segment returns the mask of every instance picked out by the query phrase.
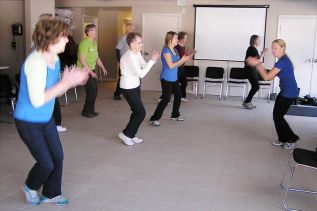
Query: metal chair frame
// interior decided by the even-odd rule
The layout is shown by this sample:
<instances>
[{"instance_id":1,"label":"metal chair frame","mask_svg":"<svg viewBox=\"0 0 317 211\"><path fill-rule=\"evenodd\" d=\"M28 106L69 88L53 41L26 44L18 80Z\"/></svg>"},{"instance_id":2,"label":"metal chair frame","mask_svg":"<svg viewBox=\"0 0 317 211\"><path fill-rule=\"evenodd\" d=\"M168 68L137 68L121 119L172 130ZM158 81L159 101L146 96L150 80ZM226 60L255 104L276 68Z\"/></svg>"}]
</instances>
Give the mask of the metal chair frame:
<instances>
[{"instance_id":1,"label":"metal chair frame","mask_svg":"<svg viewBox=\"0 0 317 211\"><path fill-rule=\"evenodd\" d=\"M206 94L206 89L207 83L210 84L208 83L212 84L208 86L220 86L219 97L220 101L222 99L223 91L223 82L225 81L224 74L224 69L221 67L207 67L206 71L205 80L204 78L203 96L203 100ZM219 72L215 72L215 76L220 76L218 77L212 77L208 76L208 71L217 71ZM220 77L222 74L222 78Z\"/></svg>"},{"instance_id":2,"label":"metal chair frame","mask_svg":"<svg viewBox=\"0 0 317 211\"><path fill-rule=\"evenodd\" d=\"M317 191L302 189L290 187L294 174L296 167L304 167L309 168L315 170L317 170L317 168L307 165L299 163L297 163L294 159L294 151L293 151L289 153L289 154L286 166L280 183L280 187L284 190L285 190L285 194L282 203L284 209L290 211L300 211L297 209L289 208L287 205L287 198L288 194L290 191L306 193L315 194L317 194ZM285 187L285 180L287 173L289 174L287 182Z\"/></svg>"},{"instance_id":3,"label":"metal chair frame","mask_svg":"<svg viewBox=\"0 0 317 211\"><path fill-rule=\"evenodd\" d=\"M248 91L248 82L246 77L244 76L243 75L244 72L243 72L242 71L245 71L242 69L244 68L233 68L235 67L231 68L229 72L228 73L227 81L226 86L227 84L226 93L226 98L228 98L228 94L230 97L230 87L243 87L243 92L242 99L244 100L245 98L245 94L247 89ZM238 76L240 77L235 78L234 76L234 79L231 75L233 71L241 71L243 73L241 73L242 74ZM230 85L230 84L234 84L235 85ZM233 72L235 73L237 72Z\"/></svg>"}]
</instances>

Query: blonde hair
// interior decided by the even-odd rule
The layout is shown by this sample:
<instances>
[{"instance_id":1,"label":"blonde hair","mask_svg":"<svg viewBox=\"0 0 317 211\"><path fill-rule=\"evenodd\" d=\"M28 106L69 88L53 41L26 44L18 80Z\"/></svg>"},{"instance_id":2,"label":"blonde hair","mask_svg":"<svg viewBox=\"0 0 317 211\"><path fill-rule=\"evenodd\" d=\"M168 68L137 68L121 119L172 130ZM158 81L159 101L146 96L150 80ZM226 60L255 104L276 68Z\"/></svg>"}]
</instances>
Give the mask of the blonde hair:
<instances>
[{"instance_id":1,"label":"blonde hair","mask_svg":"<svg viewBox=\"0 0 317 211\"><path fill-rule=\"evenodd\" d=\"M279 45L280 47L284 49L284 54L286 49L286 44L284 40L280 39L277 39L273 41L272 44L275 43Z\"/></svg>"}]
</instances>

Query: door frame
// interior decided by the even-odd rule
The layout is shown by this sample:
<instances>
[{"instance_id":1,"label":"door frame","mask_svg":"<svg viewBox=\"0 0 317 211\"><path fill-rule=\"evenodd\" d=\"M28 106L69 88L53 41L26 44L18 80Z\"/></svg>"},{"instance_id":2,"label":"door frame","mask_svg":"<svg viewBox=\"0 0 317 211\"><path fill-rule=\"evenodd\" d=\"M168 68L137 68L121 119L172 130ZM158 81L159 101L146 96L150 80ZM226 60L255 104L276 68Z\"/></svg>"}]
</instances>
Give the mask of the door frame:
<instances>
[{"instance_id":1,"label":"door frame","mask_svg":"<svg viewBox=\"0 0 317 211\"><path fill-rule=\"evenodd\" d=\"M147 18L152 17L170 17L177 18L178 22L176 33L177 32L181 30L182 20L182 14L176 13L143 13L142 16L142 33L143 43L146 43L147 39L151 40L150 39L152 38L147 38L145 34L146 31L145 28ZM161 91L161 87L160 86L158 87L154 87L147 90ZM146 46L144 46L143 51L147 50L149 48ZM141 83L141 89L143 90L144 88ZM143 56L147 56L145 54L147 53L143 52ZM160 78L156 79L159 80L159 79ZM162 38L164 39L164 37ZM162 41L159 42L162 42L163 40ZM150 53L149 51L148 53Z\"/></svg>"},{"instance_id":2,"label":"door frame","mask_svg":"<svg viewBox=\"0 0 317 211\"><path fill-rule=\"evenodd\" d=\"M281 34L281 25L282 19L288 18L289 19L305 19L307 18L312 19L316 19L317 22L317 15L279 15L278 17L278 21L277 28L278 26L277 33L277 39L280 38ZM312 65L312 69L310 79L310 92L311 94L312 85L312 81L314 66L313 62ZM317 44L317 26L316 24L315 39L313 45L314 46L316 46ZM273 81L273 91L275 91L277 85L276 78ZM313 58L317 56L317 55L312 55ZM277 62L277 59L276 60Z\"/></svg>"}]
</instances>

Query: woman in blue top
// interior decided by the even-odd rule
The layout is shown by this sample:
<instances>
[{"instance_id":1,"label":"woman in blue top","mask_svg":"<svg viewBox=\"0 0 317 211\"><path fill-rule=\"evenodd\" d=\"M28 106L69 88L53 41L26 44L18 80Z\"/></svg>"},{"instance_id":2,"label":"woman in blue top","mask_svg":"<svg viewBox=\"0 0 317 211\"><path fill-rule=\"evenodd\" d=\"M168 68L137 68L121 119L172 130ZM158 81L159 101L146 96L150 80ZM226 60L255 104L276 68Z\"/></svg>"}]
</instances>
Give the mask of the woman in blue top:
<instances>
[{"instance_id":1,"label":"woman in blue top","mask_svg":"<svg viewBox=\"0 0 317 211\"><path fill-rule=\"evenodd\" d=\"M20 88L18 100L14 114L15 122L18 132L23 142L25 143L36 162L29 173L24 185L23 190L27 203L34 206L43 203L54 203L57 205L66 205L69 201L61 195L61 186L63 166L63 152L56 126L52 117L55 98L66 92L69 88L84 84L88 78L88 71L83 71L79 70L75 67L70 70L65 68L61 81L59 80L60 68L60 61L57 54L63 52L68 41L68 26L64 21L51 18L44 18L37 23L32 36L35 49L27 58L22 67L21 71ZM40 199L37 191L42 187L42 198Z\"/></svg>"},{"instance_id":2,"label":"woman in blue top","mask_svg":"<svg viewBox=\"0 0 317 211\"><path fill-rule=\"evenodd\" d=\"M185 63L187 61L191 59L194 53L194 52L188 55L184 55L181 59L177 52L174 48L178 43L178 38L177 33L172 31L168 31L165 37L165 45L162 50L161 55L162 67L162 71L160 77L162 89L162 99L159 103L154 113L150 119L150 123L154 126L160 126L159 119L161 118L165 108L170 100L172 94L174 95L173 110L171 116L171 120L181 121L185 120L180 115L179 110L181 102L181 92L178 80L178 67Z\"/></svg>"},{"instance_id":3,"label":"woman in blue top","mask_svg":"<svg viewBox=\"0 0 317 211\"><path fill-rule=\"evenodd\" d=\"M294 149L299 138L292 130L284 118L284 116L298 95L298 90L297 85L294 74L294 69L292 63L288 57L285 53L286 44L282 39L278 39L272 42L272 53L278 60L271 71L267 72L263 66L261 60L255 57L249 57L246 61L248 65L255 67L260 74L264 80L272 80L276 76L278 76L280 80L280 92L277 97L275 103L273 113L273 117L277 134L279 139L271 143L276 146L281 146L285 149Z\"/></svg>"}]
</instances>

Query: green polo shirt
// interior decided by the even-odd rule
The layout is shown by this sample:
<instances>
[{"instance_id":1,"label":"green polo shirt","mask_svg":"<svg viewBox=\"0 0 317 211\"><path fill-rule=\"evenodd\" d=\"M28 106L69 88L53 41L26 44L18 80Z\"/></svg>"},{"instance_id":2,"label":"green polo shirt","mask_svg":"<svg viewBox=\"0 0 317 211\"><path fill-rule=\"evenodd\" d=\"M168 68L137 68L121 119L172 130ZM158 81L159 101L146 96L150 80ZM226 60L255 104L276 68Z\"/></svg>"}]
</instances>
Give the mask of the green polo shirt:
<instances>
[{"instance_id":1,"label":"green polo shirt","mask_svg":"<svg viewBox=\"0 0 317 211\"><path fill-rule=\"evenodd\" d=\"M80 68L84 67L83 66L80 61L80 55L85 55L86 57L86 61L88 66L91 70L95 70L97 58L98 58L98 54L97 45L95 41L88 38L85 38L80 42L78 50L78 57L77 66Z\"/></svg>"}]
</instances>

